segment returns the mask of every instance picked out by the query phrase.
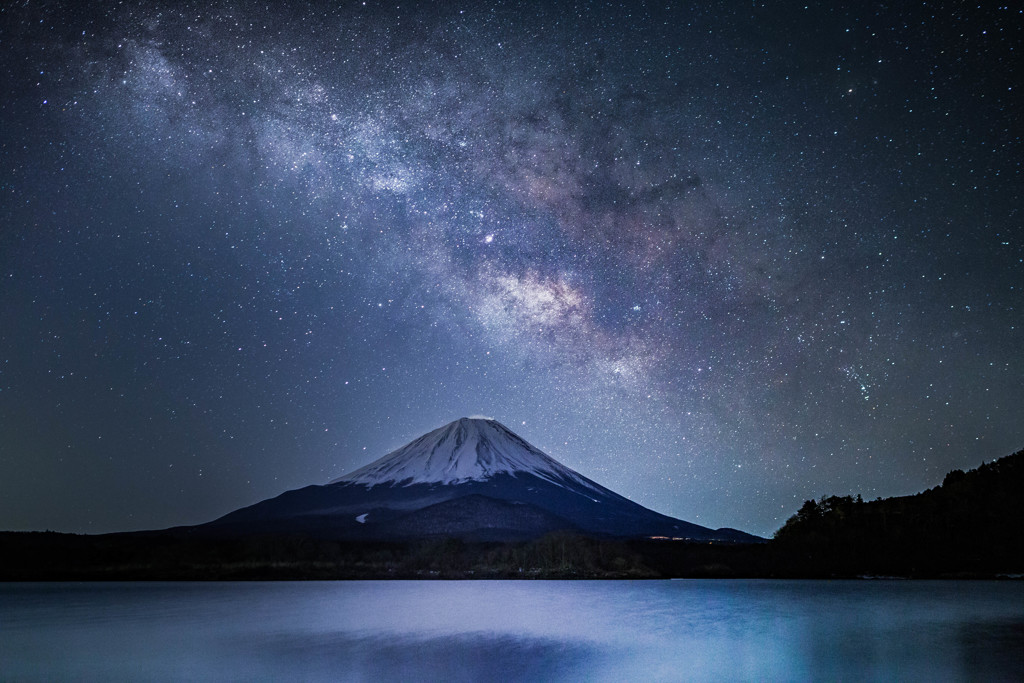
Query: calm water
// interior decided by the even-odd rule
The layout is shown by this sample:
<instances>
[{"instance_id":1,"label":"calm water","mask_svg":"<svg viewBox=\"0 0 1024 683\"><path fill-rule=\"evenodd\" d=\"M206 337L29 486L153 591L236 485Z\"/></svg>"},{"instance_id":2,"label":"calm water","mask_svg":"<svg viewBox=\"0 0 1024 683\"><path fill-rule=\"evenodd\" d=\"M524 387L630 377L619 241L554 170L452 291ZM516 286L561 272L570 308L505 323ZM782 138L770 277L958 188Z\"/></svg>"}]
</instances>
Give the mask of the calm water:
<instances>
[{"instance_id":1,"label":"calm water","mask_svg":"<svg viewBox=\"0 0 1024 683\"><path fill-rule=\"evenodd\" d=\"M822 582L730 581L588 582L470 582L131 583L0 584L0 680L269 680L438 681L729 680L1024 680L1024 582Z\"/></svg>"}]
</instances>

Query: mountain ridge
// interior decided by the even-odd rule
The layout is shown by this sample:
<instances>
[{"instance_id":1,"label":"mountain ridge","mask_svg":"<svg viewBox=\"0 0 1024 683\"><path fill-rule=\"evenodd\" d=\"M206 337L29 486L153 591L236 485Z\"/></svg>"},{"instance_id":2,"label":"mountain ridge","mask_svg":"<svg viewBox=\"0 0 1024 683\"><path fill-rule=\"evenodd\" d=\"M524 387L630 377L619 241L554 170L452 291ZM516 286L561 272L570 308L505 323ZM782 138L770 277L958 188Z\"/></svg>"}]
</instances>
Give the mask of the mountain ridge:
<instances>
[{"instance_id":1,"label":"mountain ridge","mask_svg":"<svg viewBox=\"0 0 1024 683\"><path fill-rule=\"evenodd\" d=\"M807 503L768 543L716 542L671 542L657 538L609 538L562 530L563 520L526 502L515 503L472 493L415 510L385 510L392 530L403 532L392 538L330 538L334 530L240 521L236 527L189 527L83 536L53 532L0 532L0 580L132 580L586 578L788 578L821 579L872 577L1022 579L1024 570L1024 450L969 471L952 470L939 485L916 494L867 502L853 496L827 496ZM332 492L321 485L282 494L303 497L312 491L329 498ZM432 532L456 529L468 519L474 531L452 535ZM372 511L351 517L353 527L370 521ZM389 492L390 487L354 487L368 494ZM250 506L247 516L260 511L260 506ZM483 515L491 526L475 523ZM480 491L483 482L469 484Z\"/></svg>"}]
</instances>

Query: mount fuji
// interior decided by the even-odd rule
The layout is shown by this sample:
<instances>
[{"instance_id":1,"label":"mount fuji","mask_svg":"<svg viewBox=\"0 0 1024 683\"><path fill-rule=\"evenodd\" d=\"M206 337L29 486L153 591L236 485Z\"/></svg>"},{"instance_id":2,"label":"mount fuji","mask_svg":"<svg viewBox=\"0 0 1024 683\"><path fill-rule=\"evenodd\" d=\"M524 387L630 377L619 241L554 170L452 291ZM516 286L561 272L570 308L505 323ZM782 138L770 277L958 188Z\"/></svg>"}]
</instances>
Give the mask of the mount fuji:
<instances>
[{"instance_id":1,"label":"mount fuji","mask_svg":"<svg viewBox=\"0 0 1024 683\"><path fill-rule=\"evenodd\" d=\"M665 537L698 541L759 542L759 538L734 529L713 530L652 511L605 488L551 458L493 419L462 418L428 433L369 464L327 484L296 489L233 512L194 529L210 533L306 533L355 540L403 540L441 535L472 540L522 540L561 530L602 537Z\"/></svg>"}]
</instances>

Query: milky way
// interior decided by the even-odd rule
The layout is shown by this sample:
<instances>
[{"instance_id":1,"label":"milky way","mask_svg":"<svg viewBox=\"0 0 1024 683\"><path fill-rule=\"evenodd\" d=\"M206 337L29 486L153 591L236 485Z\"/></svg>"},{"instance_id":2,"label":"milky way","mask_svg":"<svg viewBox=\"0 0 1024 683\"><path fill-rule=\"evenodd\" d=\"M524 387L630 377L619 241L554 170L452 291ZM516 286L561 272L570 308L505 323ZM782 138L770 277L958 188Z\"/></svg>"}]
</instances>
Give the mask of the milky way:
<instances>
[{"instance_id":1,"label":"milky way","mask_svg":"<svg viewBox=\"0 0 1024 683\"><path fill-rule=\"evenodd\" d=\"M995 6L950 10L924 3L889 8L709 3L673 9L658 5L380 4L369 2L287 9L231 3L139 3L79 10L36 2L2 10L0 136L0 528L99 532L200 522L288 489L333 479L460 415L490 414L569 467L646 506L693 522L769 534L807 498L856 492L867 498L916 492L939 482L947 470L974 466L1024 447L1024 242L1021 237L1021 10Z\"/></svg>"}]
</instances>

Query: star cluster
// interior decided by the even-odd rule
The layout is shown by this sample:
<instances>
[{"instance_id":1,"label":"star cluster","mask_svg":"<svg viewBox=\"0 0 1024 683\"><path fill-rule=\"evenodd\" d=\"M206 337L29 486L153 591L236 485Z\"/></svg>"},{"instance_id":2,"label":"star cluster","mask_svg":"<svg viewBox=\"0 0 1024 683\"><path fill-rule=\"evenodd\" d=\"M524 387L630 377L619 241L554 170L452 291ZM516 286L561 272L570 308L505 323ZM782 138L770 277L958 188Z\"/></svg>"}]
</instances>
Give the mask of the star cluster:
<instances>
[{"instance_id":1,"label":"star cluster","mask_svg":"<svg viewBox=\"0 0 1024 683\"><path fill-rule=\"evenodd\" d=\"M318 3L298 9L229 3L136 3L77 9L43 2L0 11L4 98L0 105L0 528L109 531L201 522L281 491L334 478L455 417L491 414L559 461L650 508L702 524L769 534L808 497L856 492L867 498L916 492L946 473L1022 447L1024 243L1021 238L1021 11L1010 6L943 8L925 2L879 7L783 3L603 4Z\"/></svg>"}]
</instances>

